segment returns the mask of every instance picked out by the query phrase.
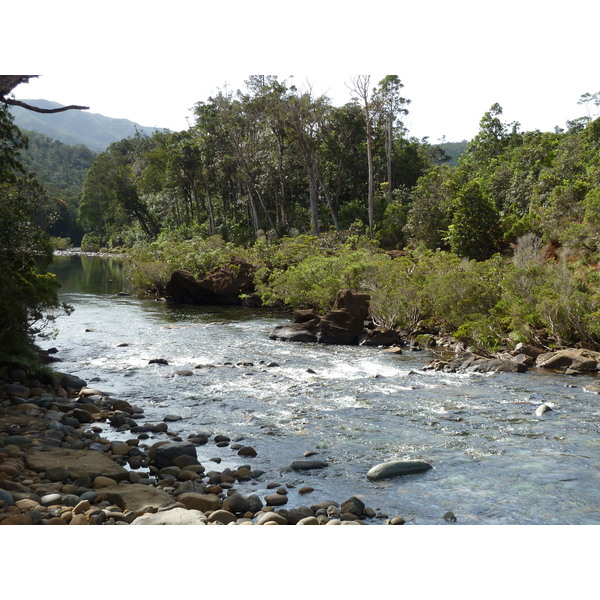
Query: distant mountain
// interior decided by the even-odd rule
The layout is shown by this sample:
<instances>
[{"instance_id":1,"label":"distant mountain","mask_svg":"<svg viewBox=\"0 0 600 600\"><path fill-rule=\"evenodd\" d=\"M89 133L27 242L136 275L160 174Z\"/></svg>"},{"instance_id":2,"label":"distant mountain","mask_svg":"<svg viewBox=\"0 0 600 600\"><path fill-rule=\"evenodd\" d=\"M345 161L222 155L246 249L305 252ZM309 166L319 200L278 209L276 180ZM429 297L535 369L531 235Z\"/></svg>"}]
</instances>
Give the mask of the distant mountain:
<instances>
[{"instance_id":1,"label":"distant mountain","mask_svg":"<svg viewBox=\"0 0 600 600\"><path fill-rule=\"evenodd\" d=\"M129 120L112 118L82 110L71 110L59 113L47 114L38 113L19 107L11 107L10 109L19 128L38 132L69 145L83 144L93 151L100 152L106 149L109 144L135 135L136 131L151 136L157 128L151 127L145 127ZM51 101L39 100L22 100L28 104L41 108L59 108L64 105Z\"/></svg>"}]
</instances>

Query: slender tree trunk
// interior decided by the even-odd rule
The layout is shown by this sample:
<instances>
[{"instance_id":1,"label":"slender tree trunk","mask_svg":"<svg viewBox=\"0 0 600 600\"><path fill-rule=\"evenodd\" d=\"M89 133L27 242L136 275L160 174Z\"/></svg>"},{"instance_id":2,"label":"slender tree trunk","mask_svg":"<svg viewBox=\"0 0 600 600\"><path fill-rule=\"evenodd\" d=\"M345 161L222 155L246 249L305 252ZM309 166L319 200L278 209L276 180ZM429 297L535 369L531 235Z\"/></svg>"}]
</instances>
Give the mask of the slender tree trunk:
<instances>
[{"instance_id":1,"label":"slender tree trunk","mask_svg":"<svg viewBox=\"0 0 600 600\"><path fill-rule=\"evenodd\" d=\"M309 194L311 215L313 234L317 236L320 232L320 228L318 212L318 179L314 163L307 164L307 173L309 180Z\"/></svg>"},{"instance_id":2,"label":"slender tree trunk","mask_svg":"<svg viewBox=\"0 0 600 600\"><path fill-rule=\"evenodd\" d=\"M388 203L391 203L392 197L392 153L393 131L393 118L391 112L388 116L387 131L387 146L386 150L387 166L387 199Z\"/></svg>"},{"instance_id":3,"label":"slender tree trunk","mask_svg":"<svg viewBox=\"0 0 600 600\"><path fill-rule=\"evenodd\" d=\"M283 227L287 228L288 224L286 207L285 196L285 183L284 178L283 159L284 149L282 144L279 144L279 180L280 190L279 209L280 221Z\"/></svg>"},{"instance_id":4,"label":"slender tree trunk","mask_svg":"<svg viewBox=\"0 0 600 600\"><path fill-rule=\"evenodd\" d=\"M338 230L340 229L339 224L334 206L330 195L327 190L326 186L324 184L323 180L318 164L315 164L317 174L320 185L324 195L334 224L334 228Z\"/></svg>"},{"instance_id":5,"label":"slender tree trunk","mask_svg":"<svg viewBox=\"0 0 600 600\"><path fill-rule=\"evenodd\" d=\"M374 222L374 175L373 170L372 147L372 135L371 126L368 107L366 107L367 137L367 151L368 173L368 209L369 229L372 230Z\"/></svg>"},{"instance_id":6,"label":"slender tree trunk","mask_svg":"<svg viewBox=\"0 0 600 600\"><path fill-rule=\"evenodd\" d=\"M253 197L251 186L249 182L247 182L247 187L248 199L251 210L251 218L253 225L253 230L255 234L260 227L258 211L255 203Z\"/></svg>"},{"instance_id":7,"label":"slender tree trunk","mask_svg":"<svg viewBox=\"0 0 600 600\"><path fill-rule=\"evenodd\" d=\"M209 191L207 186L205 191L206 205L209 218L209 231L212 236L216 233L215 221L214 219L213 208L212 203Z\"/></svg>"},{"instance_id":8,"label":"slender tree trunk","mask_svg":"<svg viewBox=\"0 0 600 600\"><path fill-rule=\"evenodd\" d=\"M362 104L366 127L367 156L368 168L368 199L367 197L369 228L373 229L374 219L374 179L372 153L372 147L373 143L372 136L371 113L371 102L369 98L369 94L370 76L366 75L356 76L352 83L351 91L354 92Z\"/></svg>"}]
</instances>

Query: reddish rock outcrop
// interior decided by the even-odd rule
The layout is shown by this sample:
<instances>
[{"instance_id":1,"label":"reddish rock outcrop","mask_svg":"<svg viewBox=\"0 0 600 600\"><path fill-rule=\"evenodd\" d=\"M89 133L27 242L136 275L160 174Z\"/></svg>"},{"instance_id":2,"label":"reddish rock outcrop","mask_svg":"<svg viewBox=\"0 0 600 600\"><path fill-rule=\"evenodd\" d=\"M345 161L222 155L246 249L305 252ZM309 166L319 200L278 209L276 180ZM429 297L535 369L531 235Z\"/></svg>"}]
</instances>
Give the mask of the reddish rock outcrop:
<instances>
[{"instance_id":1,"label":"reddish rock outcrop","mask_svg":"<svg viewBox=\"0 0 600 600\"><path fill-rule=\"evenodd\" d=\"M201 280L196 279L188 270L174 270L166 287L167 294L174 302L204 305L238 305L242 303L240 296L254 293L253 266L243 261L233 261L231 264L217 268Z\"/></svg>"},{"instance_id":2,"label":"reddish rock outcrop","mask_svg":"<svg viewBox=\"0 0 600 600\"><path fill-rule=\"evenodd\" d=\"M364 331L364 326L369 310L369 295L359 294L347 289L338 292L331 311L321 316L311 310L296 311L293 316L295 322L287 325L278 326L273 329L269 337L278 340L350 345L357 344Z\"/></svg>"}]
</instances>

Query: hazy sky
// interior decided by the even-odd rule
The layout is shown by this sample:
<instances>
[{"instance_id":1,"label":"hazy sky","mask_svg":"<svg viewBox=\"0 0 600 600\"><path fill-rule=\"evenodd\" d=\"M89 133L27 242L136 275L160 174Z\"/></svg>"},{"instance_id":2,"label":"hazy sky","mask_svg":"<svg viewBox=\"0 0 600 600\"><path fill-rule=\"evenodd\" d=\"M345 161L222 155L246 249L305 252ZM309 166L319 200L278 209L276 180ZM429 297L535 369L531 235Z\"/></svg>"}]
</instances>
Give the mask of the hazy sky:
<instances>
[{"instance_id":1,"label":"hazy sky","mask_svg":"<svg viewBox=\"0 0 600 600\"><path fill-rule=\"evenodd\" d=\"M210 3L203 0L173 0L159 3L152 0L103 0L38 2L34 1L3 6L4 22L18 24L4 37L0 68L1 72L38 74L42 77L16 89L16 98L38 98L90 106L90 112L126 118L142 125L184 129L192 106L227 86L238 90L250 74L272 74L300 86L309 80L315 93L327 93L337 105L350 100L346 85L355 74L371 74L373 84L387 74L397 74L404 84L403 94L412 101L406 123L412 136L436 142L444 135L449 142L472 137L477 131L480 118L496 101L503 107L505 122L519 121L524 129L550 130L586 113L577 103L583 93L600 91L597 44L597 10L593 1L455 1L307 0L292 4L278 0L232 0Z\"/></svg>"}]
</instances>

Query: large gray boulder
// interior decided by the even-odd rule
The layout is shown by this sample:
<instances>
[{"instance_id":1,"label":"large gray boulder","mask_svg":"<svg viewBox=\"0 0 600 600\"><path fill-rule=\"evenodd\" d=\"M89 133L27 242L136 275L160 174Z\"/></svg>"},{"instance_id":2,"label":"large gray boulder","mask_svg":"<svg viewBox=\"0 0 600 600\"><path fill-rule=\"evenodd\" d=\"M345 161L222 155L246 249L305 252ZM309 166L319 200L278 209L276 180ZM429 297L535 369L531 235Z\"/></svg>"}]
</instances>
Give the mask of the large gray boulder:
<instances>
[{"instance_id":1,"label":"large gray boulder","mask_svg":"<svg viewBox=\"0 0 600 600\"><path fill-rule=\"evenodd\" d=\"M378 464L370 469L367 474L367 479L374 481L410 474L421 473L433 468L431 464L421 460L400 460L398 461L392 461Z\"/></svg>"}]
</instances>

